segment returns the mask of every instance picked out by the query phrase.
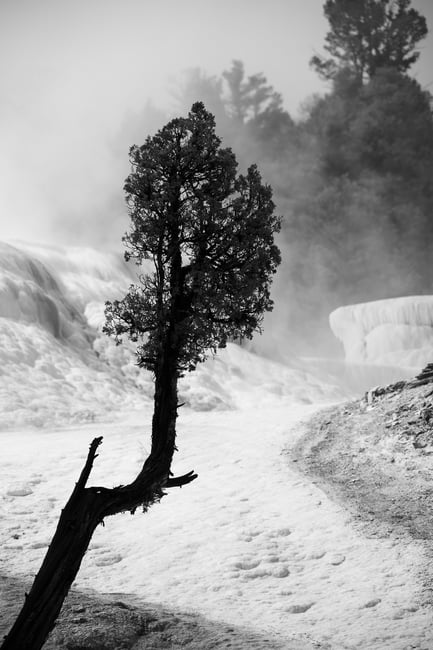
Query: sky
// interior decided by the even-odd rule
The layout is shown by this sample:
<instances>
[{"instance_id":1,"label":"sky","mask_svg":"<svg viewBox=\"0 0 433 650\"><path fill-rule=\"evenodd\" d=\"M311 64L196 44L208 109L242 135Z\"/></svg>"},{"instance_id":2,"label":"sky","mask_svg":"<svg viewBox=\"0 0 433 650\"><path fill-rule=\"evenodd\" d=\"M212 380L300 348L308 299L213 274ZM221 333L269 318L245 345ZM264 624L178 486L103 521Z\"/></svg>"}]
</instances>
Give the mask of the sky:
<instances>
[{"instance_id":1,"label":"sky","mask_svg":"<svg viewBox=\"0 0 433 650\"><path fill-rule=\"evenodd\" d=\"M328 25L323 15L320 0L132 0L0 0L0 239L19 239L78 244L88 243L105 246L118 240L125 228L122 192L123 179L128 172L128 148L133 142L120 143L130 121L136 120L148 101L168 111L174 111L173 91L182 79L183 70L199 66L205 73L219 76L237 58L244 62L247 75L263 72L275 89L283 95L286 108L296 118L302 104L312 93L325 93L326 87L308 65L311 55L321 52ZM413 71L422 85L433 89L433 35L422 44L421 62ZM413 4L433 26L433 1L414 0Z\"/></svg>"}]
</instances>

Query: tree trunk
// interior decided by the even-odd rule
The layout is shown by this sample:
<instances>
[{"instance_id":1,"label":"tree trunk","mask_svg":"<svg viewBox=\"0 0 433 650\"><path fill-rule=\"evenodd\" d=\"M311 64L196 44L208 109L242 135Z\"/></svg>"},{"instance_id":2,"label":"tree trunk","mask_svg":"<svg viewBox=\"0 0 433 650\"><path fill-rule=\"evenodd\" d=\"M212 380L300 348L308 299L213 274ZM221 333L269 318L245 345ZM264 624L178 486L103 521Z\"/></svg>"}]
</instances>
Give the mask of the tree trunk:
<instances>
[{"instance_id":1,"label":"tree trunk","mask_svg":"<svg viewBox=\"0 0 433 650\"><path fill-rule=\"evenodd\" d=\"M160 342L155 369L155 386L151 452L139 474L131 484L110 489L102 487L85 487L102 438L96 438L91 444L86 463L74 490L60 517L57 528L44 560L17 620L1 646L1 650L40 650L54 625L65 598L76 576L95 529L106 516L126 511L134 512L140 505L145 510L164 496L164 488L184 485L197 478L193 472L177 478L170 478L170 471L176 439L178 363L182 343L180 333L184 316L182 309L183 289L182 264L178 220L173 218L170 222L172 255L170 277L170 314L168 324L162 308L159 316ZM178 215L179 191L173 206L173 214Z\"/></svg>"},{"instance_id":2,"label":"tree trunk","mask_svg":"<svg viewBox=\"0 0 433 650\"><path fill-rule=\"evenodd\" d=\"M184 485L195 479L196 475L192 472L178 478L170 478L170 468L175 446L175 428L177 412L177 374L172 375L172 362L169 358L161 367L161 373L156 373L155 392L155 405L152 429L152 450L141 471L131 484L110 489L102 487L85 487L103 437L95 438L91 444L86 462L75 488L61 514L56 531L30 591L25 597L24 605L13 626L3 643L0 650L40 650L53 627L62 607L65 598L76 576L95 529L106 516L128 511L134 512L138 506L146 510L165 495L163 489Z\"/></svg>"},{"instance_id":3,"label":"tree trunk","mask_svg":"<svg viewBox=\"0 0 433 650\"><path fill-rule=\"evenodd\" d=\"M103 506L101 495L84 488L79 481L61 514L56 531L41 567L30 591L25 597L25 601L20 613L2 646L2 650L38 650L42 647L58 616L64 600L75 578L96 526L103 520ZM92 444L95 450L101 439L95 439ZM92 445L88 461L92 452Z\"/></svg>"}]
</instances>

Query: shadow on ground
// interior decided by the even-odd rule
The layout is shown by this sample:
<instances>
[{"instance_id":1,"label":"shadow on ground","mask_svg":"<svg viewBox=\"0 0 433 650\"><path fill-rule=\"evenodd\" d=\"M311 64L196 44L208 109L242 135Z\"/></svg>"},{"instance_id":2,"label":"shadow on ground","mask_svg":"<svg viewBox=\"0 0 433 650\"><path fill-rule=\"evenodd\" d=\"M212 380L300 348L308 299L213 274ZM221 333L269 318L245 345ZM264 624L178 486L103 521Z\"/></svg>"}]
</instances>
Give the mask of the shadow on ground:
<instances>
[{"instance_id":1,"label":"shadow on ground","mask_svg":"<svg viewBox=\"0 0 433 650\"><path fill-rule=\"evenodd\" d=\"M72 590L65 602L59 619L43 650L175 650L179 649L194 650L209 650L227 648L234 650L263 650L267 649L284 650L312 650L318 648L326 650L325 646L305 640L283 641L223 623L210 621L194 613L174 612L156 605L144 604L124 594L108 594L104 595L79 592ZM21 606L25 590L30 587L23 582L10 576L0 576L0 640L5 636L13 623Z\"/></svg>"}]
</instances>

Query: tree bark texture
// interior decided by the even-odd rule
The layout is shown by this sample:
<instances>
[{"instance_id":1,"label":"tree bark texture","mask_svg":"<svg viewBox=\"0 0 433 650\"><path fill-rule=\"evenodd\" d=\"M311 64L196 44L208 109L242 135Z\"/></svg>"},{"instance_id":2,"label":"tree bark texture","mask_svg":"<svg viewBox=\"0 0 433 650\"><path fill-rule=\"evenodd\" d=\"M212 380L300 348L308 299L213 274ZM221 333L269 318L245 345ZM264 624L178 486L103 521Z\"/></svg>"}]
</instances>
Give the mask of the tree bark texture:
<instances>
[{"instance_id":1,"label":"tree bark texture","mask_svg":"<svg viewBox=\"0 0 433 650\"><path fill-rule=\"evenodd\" d=\"M96 438L91 443L86 463L73 492L61 514L57 528L44 560L15 623L1 646L1 650L40 650L59 615L63 602L77 574L95 529L107 516L127 511L134 512L138 506L146 510L165 495L164 488L186 485L197 477L193 472L177 478L170 477L171 464L176 445L176 425L178 404L177 385L179 374L179 356L183 345L181 333L184 319L184 279L182 275L182 259L179 238L179 213L180 191L178 187L174 195L171 216L168 220L169 226L170 273L169 280L170 306L167 314L161 305L159 312L159 348L155 365L155 385L151 451L139 474L130 485L111 488L86 486L102 437ZM160 297L164 288L164 268L160 273Z\"/></svg>"},{"instance_id":2,"label":"tree bark texture","mask_svg":"<svg viewBox=\"0 0 433 650\"><path fill-rule=\"evenodd\" d=\"M138 506L146 510L165 495L164 488L182 486L195 479L197 475L192 472L180 477L170 477L170 466L175 447L175 429L177 410L177 377L170 374L171 370L170 363L166 363L163 374L157 378L155 389L155 403L151 452L138 476L129 485L112 488L85 487L103 437L95 438L91 443L87 459L78 481L60 516L56 531L30 591L25 597L25 602L12 628L4 640L1 650L40 650L53 627L62 607L65 598L77 574L95 529L107 516L127 511L134 512Z\"/></svg>"}]
</instances>

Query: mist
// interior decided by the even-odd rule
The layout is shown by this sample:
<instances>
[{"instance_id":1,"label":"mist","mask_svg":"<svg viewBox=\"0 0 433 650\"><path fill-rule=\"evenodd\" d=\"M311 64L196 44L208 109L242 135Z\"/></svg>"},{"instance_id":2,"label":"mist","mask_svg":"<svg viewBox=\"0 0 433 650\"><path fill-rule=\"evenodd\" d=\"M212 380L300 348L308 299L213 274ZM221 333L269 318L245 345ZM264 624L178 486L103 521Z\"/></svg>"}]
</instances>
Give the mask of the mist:
<instances>
[{"instance_id":1,"label":"mist","mask_svg":"<svg viewBox=\"0 0 433 650\"><path fill-rule=\"evenodd\" d=\"M319 192L317 181L318 150L309 141L292 147L290 162L271 159L265 146L230 127L211 94L203 96L203 84L191 84L191 71L201 80L219 80L235 59L244 62L247 75L262 73L274 90L282 95L282 108L297 125L304 120L314 100L330 90L308 66L309 58L322 48L327 26L318 0L288 2L273 0L264 6L259 0L235 3L223 0L216 5L190 0L181 6L168 0L159 4L130 0L120 3L111 0L69 3L50 0L16 2L3 0L0 12L0 65L2 76L0 111L0 239L83 245L122 251L121 238L128 226L122 183L129 172L128 147L141 143L175 115L186 114L193 102L201 99L216 116L217 126L225 144L233 147L242 168L256 161L266 181L272 185L277 209L286 222L279 240L284 260L273 284L274 312L267 316L260 348L271 354L277 340L290 355L310 347L339 351L326 324L329 311L345 301L377 298L411 291L417 287L416 273L401 267L399 259L390 255L389 230L376 227L373 212L369 234L356 231L356 208L349 224L357 250L364 251L365 261L382 258L380 283L353 288L349 278L345 290L329 290L339 266L330 259L331 247L309 244L305 235L304 198ZM412 73L426 89L432 82L433 40L431 36L422 44L422 56ZM433 25L433 8L429 0L416 0L413 4ZM302 237L295 231L299 223L304 224ZM304 272L307 255L309 272Z\"/></svg>"},{"instance_id":2,"label":"mist","mask_svg":"<svg viewBox=\"0 0 433 650\"><path fill-rule=\"evenodd\" d=\"M128 170L128 150L137 137L138 144L160 124L141 119L139 131L130 128L149 102L171 116L176 108L172 93L184 70L199 64L210 74L219 74L236 57L250 60L255 69L263 67L275 83L286 84L286 73L291 78L291 89L285 99L294 109L304 94L321 85L307 66L312 42L325 29L320 10L312 23L302 3L288 11L284 0L274 0L267 9L258 0L234 5L228 0L206 6L197 0L190 0L180 6L167 0L158 4L131 0L119 3L114 0L98 0L69 3L56 0L22 1L2 0L0 11L0 66L1 70L0 135L2 145L0 155L0 235L1 239L20 238L107 245L118 242L125 226L122 185ZM304 60L305 75L287 73L296 54ZM289 42L283 37L293 30L293 20L298 24L295 37ZM261 55L254 44L259 36L262 42Z\"/></svg>"}]
</instances>

